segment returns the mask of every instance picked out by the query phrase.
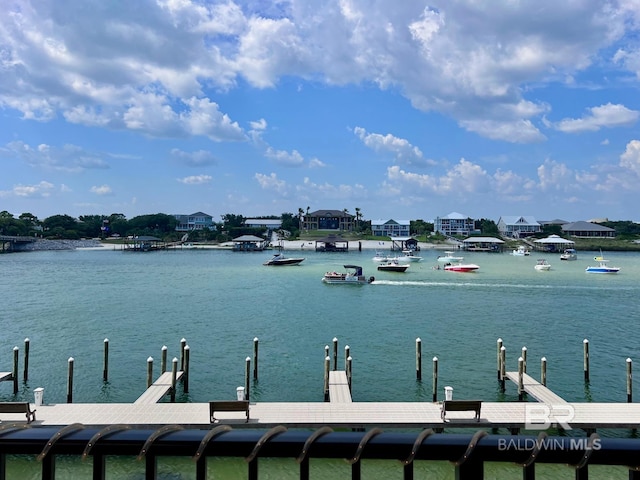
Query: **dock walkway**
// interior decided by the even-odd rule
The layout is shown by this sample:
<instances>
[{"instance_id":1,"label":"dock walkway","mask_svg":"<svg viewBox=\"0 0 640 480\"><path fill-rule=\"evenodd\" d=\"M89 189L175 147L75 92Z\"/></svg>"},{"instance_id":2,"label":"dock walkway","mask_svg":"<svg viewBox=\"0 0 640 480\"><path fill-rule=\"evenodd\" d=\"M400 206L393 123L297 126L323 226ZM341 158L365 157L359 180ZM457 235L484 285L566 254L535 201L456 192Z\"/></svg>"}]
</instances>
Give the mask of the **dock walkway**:
<instances>
[{"instance_id":1,"label":"dock walkway","mask_svg":"<svg viewBox=\"0 0 640 480\"><path fill-rule=\"evenodd\" d=\"M344 371L329 371L329 402L334 403L351 403L352 401L351 393L348 382L346 372Z\"/></svg>"},{"instance_id":2,"label":"dock walkway","mask_svg":"<svg viewBox=\"0 0 640 480\"><path fill-rule=\"evenodd\" d=\"M523 385L525 392L539 402L552 405L567 404L568 402L532 377L525 373L523 375ZM519 384L519 372L505 372L506 377L517 385Z\"/></svg>"},{"instance_id":3,"label":"dock walkway","mask_svg":"<svg viewBox=\"0 0 640 480\"><path fill-rule=\"evenodd\" d=\"M153 404L159 402L170 390L172 386L172 371L163 373L151 386L149 386L142 395L135 400L134 404ZM179 381L184 372L179 370L176 374L176 381Z\"/></svg>"}]
</instances>

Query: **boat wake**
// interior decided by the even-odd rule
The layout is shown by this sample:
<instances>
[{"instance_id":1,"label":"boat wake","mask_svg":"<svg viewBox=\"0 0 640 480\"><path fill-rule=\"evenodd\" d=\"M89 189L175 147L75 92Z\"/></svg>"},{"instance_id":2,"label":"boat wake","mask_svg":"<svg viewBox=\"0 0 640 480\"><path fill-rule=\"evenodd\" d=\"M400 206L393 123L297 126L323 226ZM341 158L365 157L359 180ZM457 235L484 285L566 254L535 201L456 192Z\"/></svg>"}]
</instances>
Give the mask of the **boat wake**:
<instances>
[{"instance_id":1,"label":"boat wake","mask_svg":"<svg viewBox=\"0 0 640 480\"><path fill-rule=\"evenodd\" d=\"M496 283L460 282L412 281L383 280L375 280L372 285L408 286L429 287L445 287L449 288L454 287L466 288L468 287L494 289L492 288L503 289L555 290L583 290L588 291L590 290L602 292L604 290L617 290L615 291L626 290L633 291L638 289L633 287L624 287L612 286L610 289L601 285L596 286L580 285L561 285L553 284L543 285Z\"/></svg>"}]
</instances>

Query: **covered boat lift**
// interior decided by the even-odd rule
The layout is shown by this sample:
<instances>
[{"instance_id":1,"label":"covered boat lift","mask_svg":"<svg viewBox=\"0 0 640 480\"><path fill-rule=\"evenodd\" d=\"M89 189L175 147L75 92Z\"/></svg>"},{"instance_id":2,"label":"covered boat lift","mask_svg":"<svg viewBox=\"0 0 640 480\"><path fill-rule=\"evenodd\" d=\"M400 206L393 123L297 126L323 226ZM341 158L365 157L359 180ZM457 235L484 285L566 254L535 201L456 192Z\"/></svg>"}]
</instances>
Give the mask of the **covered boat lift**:
<instances>
[{"instance_id":1,"label":"covered boat lift","mask_svg":"<svg viewBox=\"0 0 640 480\"><path fill-rule=\"evenodd\" d=\"M533 243L537 251L538 250L548 252L557 252L561 253L568 248L573 248L576 242L566 239L554 234L542 239L533 240Z\"/></svg>"}]
</instances>

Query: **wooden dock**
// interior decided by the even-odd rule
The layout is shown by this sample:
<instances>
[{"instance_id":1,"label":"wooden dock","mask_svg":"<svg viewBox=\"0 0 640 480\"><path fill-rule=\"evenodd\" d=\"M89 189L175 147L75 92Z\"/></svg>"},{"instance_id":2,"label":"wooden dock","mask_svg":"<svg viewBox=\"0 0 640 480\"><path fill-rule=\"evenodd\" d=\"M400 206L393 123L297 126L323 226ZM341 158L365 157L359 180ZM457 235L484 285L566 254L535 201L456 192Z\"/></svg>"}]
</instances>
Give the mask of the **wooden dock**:
<instances>
[{"instance_id":1,"label":"wooden dock","mask_svg":"<svg viewBox=\"0 0 640 480\"><path fill-rule=\"evenodd\" d=\"M545 386L540 383L526 373L523 373L523 387L525 392L539 402L547 404L556 405L567 404L568 402ZM505 372L506 377L517 385L519 384L519 372Z\"/></svg>"},{"instance_id":2,"label":"wooden dock","mask_svg":"<svg viewBox=\"0 0 640 480\"><path fill-rule=\"evenodd\" d=\"M347 378L346 371L329 371L329 402L334 403L351 403L352 401L351 393Z\"/></svg>"},{"instance_id":3,"label":"wooden dock","mask_svg":"<svg viewBox=\"0 0 640 480\"><path fill-rule=\"evenodd\" d=\"M135 400L134 404L154 404L160 401L172 388L172 372L165 372L150 386L145 391L142 395ZM179 370L176 374L176 381L179 381L184 372Z\"/></svg>"}]
</instances>

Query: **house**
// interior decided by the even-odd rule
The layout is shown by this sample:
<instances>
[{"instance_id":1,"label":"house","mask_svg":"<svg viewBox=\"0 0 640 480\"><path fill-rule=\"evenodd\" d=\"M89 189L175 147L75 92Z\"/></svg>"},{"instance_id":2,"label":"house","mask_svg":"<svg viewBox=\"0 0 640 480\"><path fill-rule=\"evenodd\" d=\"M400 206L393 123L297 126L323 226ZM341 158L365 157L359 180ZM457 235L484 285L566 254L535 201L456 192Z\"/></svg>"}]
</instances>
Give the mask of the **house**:
<instances>
[{"instance_id":1,"label":"house","mask_svg":"<svg viewBox=\"0 0 640 480\"><path fill-rule=\"evenodd\" d=\"M382 220L371 220L371 228L373 236L400 237L410 237L410 220L401 220L397 221L392 219L386 221Z\"/></svg>"},{"instance_id":2,"label":"house","mask_svg":"<svg viewBox=\"0 0 640 480\"><path fill-rule=\"evenodd\" d=\"M504 216L499 219L497 226L500 233L503 237L516 238L524 238L541 232L541 225L531 216Z\"/></svg>"},{"instance_id":3,"label":"house","mask_svg":"<svg viewBox=\"0 0 640 480\"><path fill-rule=\"evenodd\" d=\"M271 231L277 230L281 228L282 224L282 219L269 219L255 218L249 219L249 218L244 220L245 226L255 228L265 228Z\"/></svg>"},{"instance_id":4,"label":"house","mask_svg":"<svg viewBox=\"0 0 640 480\"><path fill-rule=\"evenodd\" d=\"M468 236L476 232L474 220L466 216L456 212L453 212L443 217L437 217L434 221L434 232L449 236L457 235Z\"/></svg>"},{"instance_id":5,"label":"house","mask_svg":"<svg viewBox=\"0 0 640 480\"><path fill-rule=\"evenodd\" d=\"M591 237L606 238L613 238L617 235L614 229L594 223L583 221L580 221L566 224L561 227L564 234L576 237L583 237L587 238Z\"/></svg>"},{"instance_id":6,"label":"house","mask_svg":"<svg viewBox=\"0 0 640 480\"><path fill-rule=\"evenodd\" d=\"M213 222L213 216L201 212L197 212L190 215L176 214L173 216L179 221L176 227L176 231L186 232L206 229L215 230L216 228Z\"/></svg>"},{"instance_id":7,"label":"house","mask_svg":"<svg viewBox=\"0 0 640 480\"><path fill-rule=\"evenodd\" d=\"M350 214L345 211L337 210L317 210L317 211L309 213L303 216L302 223L302 229L307 231L318 230L351 231L354 229L354 220L355 216Z\"/></svg>"}]
</instances>

